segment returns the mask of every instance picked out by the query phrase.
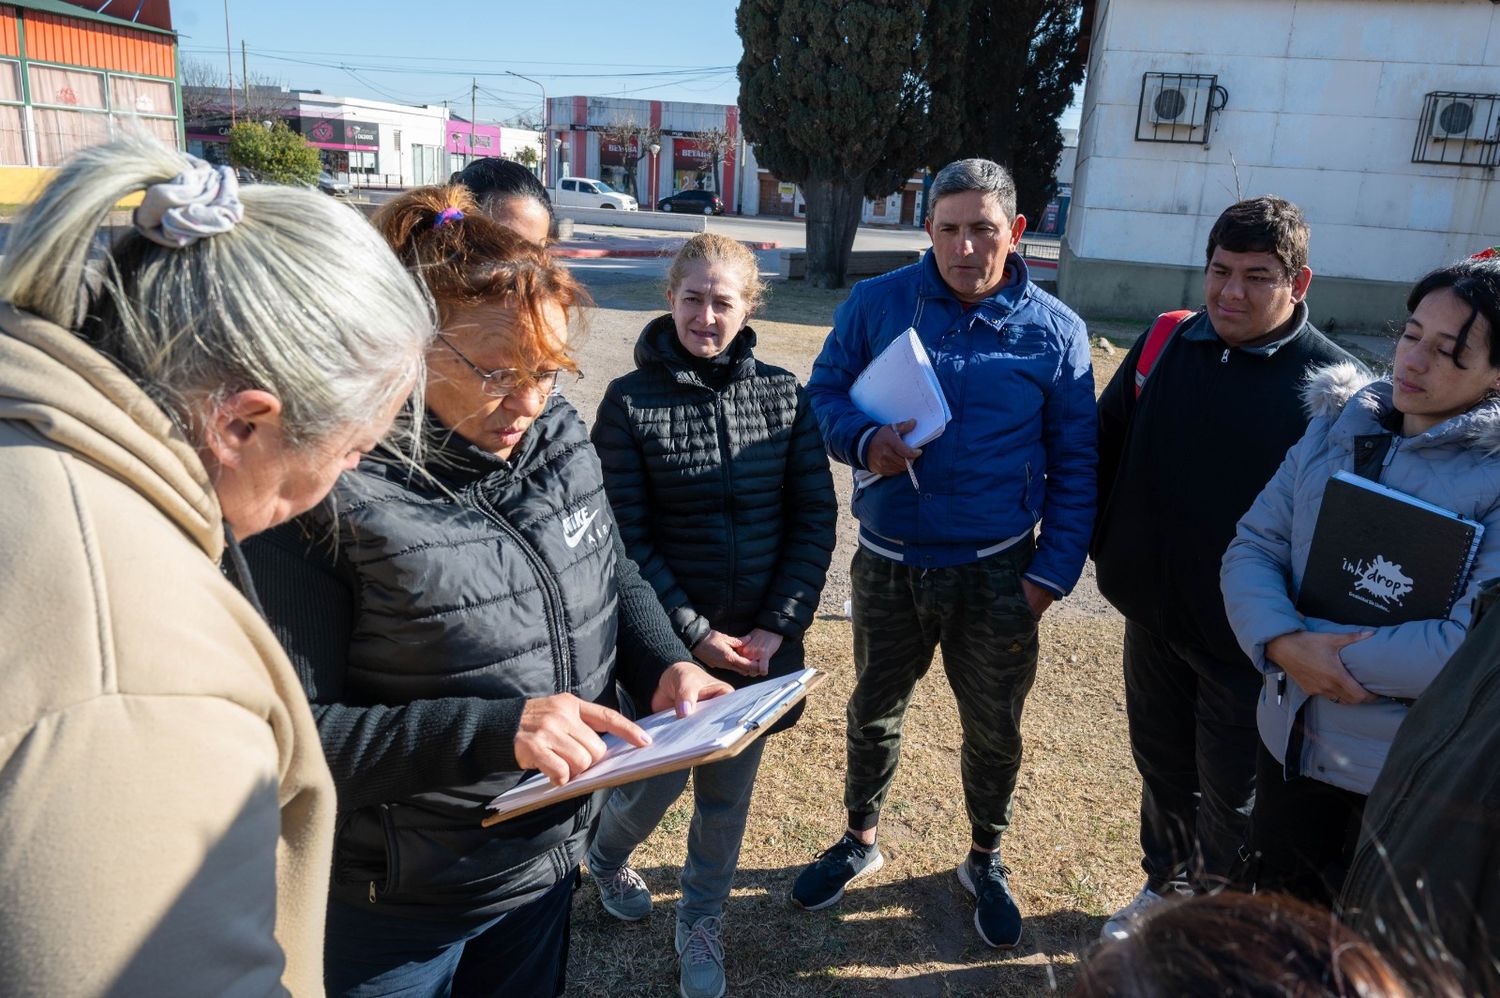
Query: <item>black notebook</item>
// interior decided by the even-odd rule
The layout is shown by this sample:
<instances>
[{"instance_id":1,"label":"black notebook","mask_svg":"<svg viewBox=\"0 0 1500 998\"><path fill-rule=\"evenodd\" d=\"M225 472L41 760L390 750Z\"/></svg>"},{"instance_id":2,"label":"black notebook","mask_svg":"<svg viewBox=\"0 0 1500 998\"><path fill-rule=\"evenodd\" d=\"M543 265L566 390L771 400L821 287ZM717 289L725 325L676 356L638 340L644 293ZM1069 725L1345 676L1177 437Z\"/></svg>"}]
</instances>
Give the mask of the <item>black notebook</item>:
<instances>
[{"instance_id":1,"label":"black notebook","mask_svg":"<svg viewBox=\"0 0 1500 998\"><path fill-rule=\"evenodd\" d=\"M1327 482L1296 607L1303 615L1349 625L1384 626L1420 620L1447 618L1466 584L1483 532L1483 526L1458 514L1342 470Z\"/></svg>"}]
</instances>

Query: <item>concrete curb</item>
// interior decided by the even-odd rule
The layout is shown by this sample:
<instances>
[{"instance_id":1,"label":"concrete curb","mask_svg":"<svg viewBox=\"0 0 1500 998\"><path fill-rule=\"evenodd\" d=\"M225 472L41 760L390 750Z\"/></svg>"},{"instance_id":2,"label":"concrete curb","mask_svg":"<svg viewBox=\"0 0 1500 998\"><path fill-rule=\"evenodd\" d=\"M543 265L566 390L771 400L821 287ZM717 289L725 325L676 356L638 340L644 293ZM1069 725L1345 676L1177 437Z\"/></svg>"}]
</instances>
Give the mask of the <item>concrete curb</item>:
<instances>
[{"instance_id":1,"label":"concrete curb","mask_svg":"<svg viewBox=\"0 0 1500 998\"><path fill-rule=\"evenodd\" d=\"M560 245L548 246L548 252L555 257L570 259L635 258L668 257L673 256L682 245L680 241L649 248L633 248L629 247L611 248L576 247ZM742 241L743 245L752 250L774 250L780 248L780 243L772 241Z\"/></svg>"}]
</instances>

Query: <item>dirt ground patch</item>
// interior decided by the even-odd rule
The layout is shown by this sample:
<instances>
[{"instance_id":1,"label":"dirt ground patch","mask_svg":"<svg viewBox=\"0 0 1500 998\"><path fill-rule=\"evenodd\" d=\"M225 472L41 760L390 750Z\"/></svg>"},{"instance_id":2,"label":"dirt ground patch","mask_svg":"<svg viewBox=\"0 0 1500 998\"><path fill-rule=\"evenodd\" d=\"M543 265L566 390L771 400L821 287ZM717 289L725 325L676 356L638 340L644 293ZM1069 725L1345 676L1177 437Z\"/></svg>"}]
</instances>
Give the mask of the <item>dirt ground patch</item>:
<instances>
[{"instance_id":1,"label":"dirt ground patch","mask_svg":"<svg viewBox=\"0 0 1500 998\"><path fill-rule=\"evenodd\" d=\"M958 716L939 661L919 685L907 718L901 765L882 820L882 845L888 865L856 887L834 908L810 914L793 908L786 898L797 872L836 838L843 828L844 706L853 684L850 623L843 614L855 524L848 512L848 471L839 467L840 539L819 619L807 635L809 664L828 671L832 680L816 693L799 725L770 739L757 783L734 890L724 917L729 993L762 996L874 996L1041 995L1067 989L1083 952L1095 941L1104 916L1131 897L1140 883L1136 835L1139 782L1129 754L1119 660L1123 623L1093 588L1092 573L1043 619L1038 677L1022 723L1027 748L1016 795L1014 824L1002 846L1027 927L1021 948L1004 954L983 946L972 927L973 904L953 872L969 846L957 761L961 741ZM687 792L633 859L658 902L650 918L623 924L604 913L588 877L576 897L568 991L574 995L667 996L676 994L677 967L672 945L675 900L692 804ZM580 354L589 378L570 396L589 419L609 379L628 370L631 344L662 301L659 284L611 287ZM758 356L806 378L831 322L833 308L848 294L777 283L766 311L755 322ZM1124 354L1118 346L1094 350L1097 387L1103 387ZM1124 345L1140 331L1113 325L1100 331Z\"/></svg>"}]
</instances>

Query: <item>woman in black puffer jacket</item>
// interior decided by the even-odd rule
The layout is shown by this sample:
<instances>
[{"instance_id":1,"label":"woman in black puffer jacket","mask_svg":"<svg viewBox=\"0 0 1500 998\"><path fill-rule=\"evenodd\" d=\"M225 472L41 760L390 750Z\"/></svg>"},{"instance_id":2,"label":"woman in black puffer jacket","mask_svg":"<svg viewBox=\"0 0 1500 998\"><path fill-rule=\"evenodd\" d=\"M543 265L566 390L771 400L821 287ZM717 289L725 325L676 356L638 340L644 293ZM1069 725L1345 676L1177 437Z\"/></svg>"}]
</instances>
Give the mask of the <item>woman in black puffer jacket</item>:
<instances>
[{"instance_id":1,"label":"woman in black puffer jacket","mask_svg":"<svg viewBox=\"0 0 1500 998\"><path fill-rule=\"evenodd\" d=\"M593 818L592 797L578 797L485 829L484 804L537 769L561 784L584 770L605 751L597 732L612 732L640 744L641 731L613 709L617 681L639 702L691 710L692 703L730 690L688 659L654 595L624 553L582 419L557 391L577 371L567 347L568 323L584 298L574 278L542 249L481 214L464 186L418 188L385 205L374 221L402 260L418 273L434 297L442 327L426 360L427 448L420 469L369 459L339 481L335 501L246 548L272 626L282 638L308 695L338 794L338 816L324 974L328 993L549 996L563 993L576 865Z\"/></svg>"},{"instance_id":2,"label":"woman in black puffer jacket","mask_svg":"<svg viewBox=\"0 0 1500 998\"><path fill-rule=\"evenodd\" d=\"M591 435L604 469L606 490L628 552L659 596L679 637L714 674L739 686L803 669L802 633L812 622L835 542L836 503L826 454L815 418L793 374L754 359L755 333L745 324L764 292L753 253L734 240L711 234L693 237L679 252L668 275L670 312L647 325L635 349L638 369L609 385ZM723 970L719 918L732 881L762 743L758 741L737 757L694 769L695 809L683 873L676 942L681 961L681 993L687 996L723 994ZM650 894L627 860L682 791L689 772L684 770L618 789L609 799L587 861L607 911L625 920L637 920L651 910Z\"/></svg>"}]
</instances>

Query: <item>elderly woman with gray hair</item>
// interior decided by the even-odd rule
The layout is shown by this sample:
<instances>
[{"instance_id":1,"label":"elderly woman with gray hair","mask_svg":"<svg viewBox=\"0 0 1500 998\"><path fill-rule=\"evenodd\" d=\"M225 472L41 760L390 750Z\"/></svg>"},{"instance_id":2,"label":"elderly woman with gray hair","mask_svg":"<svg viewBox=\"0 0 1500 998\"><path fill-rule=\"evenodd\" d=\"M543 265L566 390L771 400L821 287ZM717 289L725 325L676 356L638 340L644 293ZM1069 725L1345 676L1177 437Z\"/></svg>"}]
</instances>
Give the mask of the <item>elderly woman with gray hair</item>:
<instances>
[{"instance_id":1,"label":"elderly woman with gray hair","mask_svg":"<svg viewBox=\"0 0 1500 998\"><path fill-rule=\"evenodd\" d=\"M234 543L322 501L340 472L374 447L421 376L434 321L429 299L358 214L311 191L263 187L239 192L232 173L139 139L90 148L65 166L12 228L0 268L0 560L0 676L0 977L8 994L320 994L323 923L334 822L334 792L299 680L260 614ZM122 198L144 192L131 226L111 232L106 221Z\"/></svg>"}]
</instances>

